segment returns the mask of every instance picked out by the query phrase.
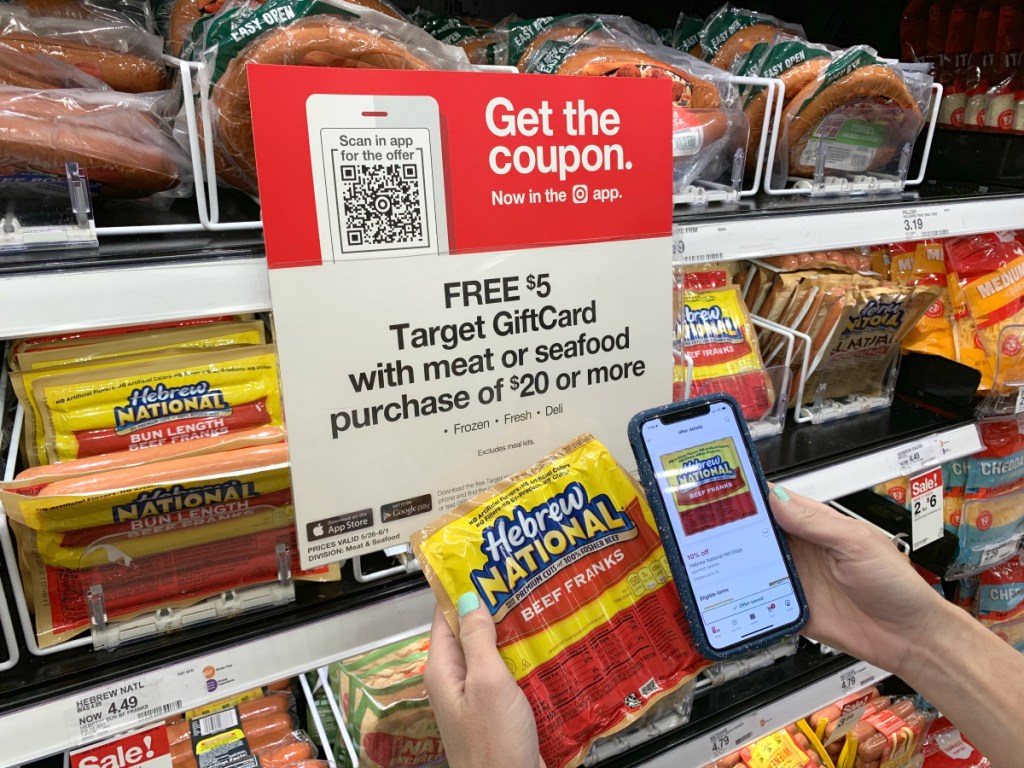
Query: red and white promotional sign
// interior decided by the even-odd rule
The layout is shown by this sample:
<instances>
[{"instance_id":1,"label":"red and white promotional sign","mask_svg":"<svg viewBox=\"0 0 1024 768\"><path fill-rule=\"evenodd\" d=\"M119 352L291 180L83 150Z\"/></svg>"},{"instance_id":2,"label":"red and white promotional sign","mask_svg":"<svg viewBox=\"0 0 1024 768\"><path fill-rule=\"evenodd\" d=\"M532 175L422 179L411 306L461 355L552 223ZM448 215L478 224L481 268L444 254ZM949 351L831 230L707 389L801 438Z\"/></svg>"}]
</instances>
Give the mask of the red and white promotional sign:
<instances>
[{"instance_id":1,"label":"red and white promotional sign","mask_svg":"<svg viewBox=\"0 0 1024 768\"><path fill-rule=\"evenodd\" d=\"M912 513L912 547L917 549L942 538L943 534L944 509L942 468L936 468L909 478L909 507Z\"/></svg>"},{"instance_id":2,"label":"red and white promotional sign","mask_svg":"<svg viewBox=\"0 0 1024 768\"><path fill-rule=\"evenodd\" d=\"M632 464L625 426L633 412L671 400L672 357L671 248L671 85L658 80L249 66L249 83L270 282L292 459L292 479L303 568L405 543L413 530L584 431L594 432L626 466Z\"/></svg>"},{"instance_id":3,"label":"red and white promotional sign","mask_svg":"<svg viewBox=\"0 0 1024 768\"><path fill-rule=\"evenodd\" d=\"M70 768L172 768L172 764L165 725L160 725L115 738L105 742L72 752L70 756Z\"/></svg>"}]
</instances>

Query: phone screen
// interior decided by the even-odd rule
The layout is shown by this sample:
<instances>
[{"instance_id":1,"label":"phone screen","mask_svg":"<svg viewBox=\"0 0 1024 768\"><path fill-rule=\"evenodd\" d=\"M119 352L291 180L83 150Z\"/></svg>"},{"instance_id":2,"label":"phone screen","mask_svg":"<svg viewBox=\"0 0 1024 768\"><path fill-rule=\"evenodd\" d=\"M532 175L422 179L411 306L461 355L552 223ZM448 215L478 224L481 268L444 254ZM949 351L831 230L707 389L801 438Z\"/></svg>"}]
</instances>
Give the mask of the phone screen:
<instances>
[{"instance_id":1,"label":"phone screen","mask_svg":"<svg viewBox=\"0 0 1024 768\"><path fill-rule=\"evenodd\" d=\"M668 423L656 418L643 423L641 433L710 647L720 651L801 621L801 608L762 492L758 486L734 410L727 403L711 403L709 411Z\"/></svg>"}]
</instances>

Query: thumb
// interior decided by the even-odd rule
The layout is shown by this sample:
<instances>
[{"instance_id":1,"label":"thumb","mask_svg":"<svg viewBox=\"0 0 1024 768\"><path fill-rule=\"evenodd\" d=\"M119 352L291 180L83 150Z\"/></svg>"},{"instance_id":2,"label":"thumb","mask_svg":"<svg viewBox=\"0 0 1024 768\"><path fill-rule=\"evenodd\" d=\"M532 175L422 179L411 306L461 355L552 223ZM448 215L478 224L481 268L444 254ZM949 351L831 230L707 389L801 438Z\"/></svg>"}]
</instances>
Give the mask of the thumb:
<instances>
[{"instance_id":1,"label":"thumb","mask_svg":"<svg viewBox=\"0 0 1024 768\"><path fill-rule=\"evenodd\" d=\"M857 528L856 523L833 508L789 491L780 485L774 485L769 496L773 514L780 527L787 533L804 540L832 550L843 550L852 542L857 540L858 531L850 529Z\"/></svg>"},{"instance_id":2,"label":"thumb","mask_svg":"<svg viewBox=\"0 0 1024 768\"><path fill-rule=\"evenodd\" d=\"M497 650L496 627L488 611L481 607L477 593L470 592L462 596L457 603L460 615L460 639L466 662L467 683L470 679L494 681L505 679L511 680L511 675Z\"/></svg>"}]
</instances>

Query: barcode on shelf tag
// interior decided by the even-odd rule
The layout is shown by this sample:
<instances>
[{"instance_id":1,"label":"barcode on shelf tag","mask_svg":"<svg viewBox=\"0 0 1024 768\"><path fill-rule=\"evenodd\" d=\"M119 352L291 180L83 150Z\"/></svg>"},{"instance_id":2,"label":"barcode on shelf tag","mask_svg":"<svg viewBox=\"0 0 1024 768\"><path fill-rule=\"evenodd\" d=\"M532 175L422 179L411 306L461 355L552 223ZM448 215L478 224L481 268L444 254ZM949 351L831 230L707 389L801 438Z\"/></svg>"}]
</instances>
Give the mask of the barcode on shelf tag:
<instances>
[{"instance_id":1,"label":"barcode on shelf tag","mask_svg":"<svg viewBox=\"0 0 1024 768\"><path fill-rule=\"evenodd\" d=\"M951 207L929 207L923 208L903 208L899 213L899 221L897 233L903 240L917 240L948 235L952 228L956 227L954 220L955 215Z\"/></svg>"},{"instance_id":2,"label":"barcode on shelf tag","mask_svg":"<svg viewBox=\"0 0 1024 768\"><path fill-rule=\"evenodd\" d=\"M74 709L72 714L82 741L126 730L135 725L182 711L183 703L179 697L167 701L161 694L161 687L157 677L151 676L142 676L132 680L117 682L103 688L94 689L72 700Z\"/></svg>"},{"instance_id":3,"label":"barcode on shelf tag","mask_svg":"<svg viewBox=\"0 0 1024 768\"><path fill-rule=\"evenodd\" d=\"M722 241L721 234L726 228L709 225L699 225L677 224L673 226L673 262L678 265L690 265L719 261L725 256L721 248Z\"/></svg>"},{"instance_id":4,"label":"barcode on shelf tag","mask_svg":"<svg viewBox=\"0 0 1024 768\"><path fill-rule=\"evenodd\" d=\"M1001 562L1011 557L1018 547L1019 540L1014 538L989 547L982 551L979 564L983 568Z\"/></svg>"},{"instance_id":5,"label":"barcode on shelf tag","mask_svg":"<svg viewBox=\"0 0 1024 768\"><path fill-rule=\"evenodd\" d=\"M943 534L943 481L941 468L936 468L910 477L909 482L912 537L912 548L916 550L942 538Z\"/></svg>"},{"instance_id":6,"label":"barcode on shelf tag","mask_svg":"<svg viewBox=\"0 0 1024 768\"><path fill-rule=\"evenodd\" d=\"M196 722L200 736L203 737L233 728L238 725L237 709L232 709L221 712L208 715L201 718Z\"/></svg>"},{"instance_id":7,"label":"barcode on shelf tag","mask_svg":"<svg viewBox=\"0 0 1024 768\"><path fill-rule=\"evenodd\" d=\"M942 441L938 437L925 440L918 441L897 450L896 458L902 475L908 475L914 472L940 463L944 453Z\"/></svg>"},{"instance_id":8,"label":"barcode on shelf tag","mask_svg":"<svg viewBox=\"0 0 1024 768\"><path fill-rule=\"evenodd\" d=\"M167 735L167 729L163 723L154 727L119 736L104 742L71 752L69 756L69 768L173 768Z\"/></svg>"}]
</instances>

